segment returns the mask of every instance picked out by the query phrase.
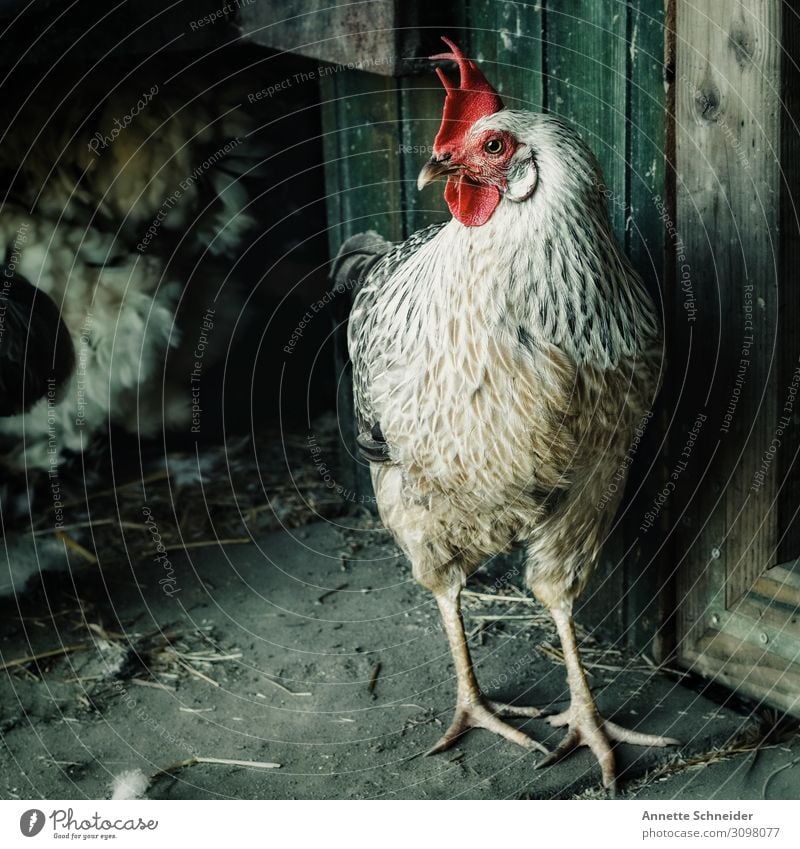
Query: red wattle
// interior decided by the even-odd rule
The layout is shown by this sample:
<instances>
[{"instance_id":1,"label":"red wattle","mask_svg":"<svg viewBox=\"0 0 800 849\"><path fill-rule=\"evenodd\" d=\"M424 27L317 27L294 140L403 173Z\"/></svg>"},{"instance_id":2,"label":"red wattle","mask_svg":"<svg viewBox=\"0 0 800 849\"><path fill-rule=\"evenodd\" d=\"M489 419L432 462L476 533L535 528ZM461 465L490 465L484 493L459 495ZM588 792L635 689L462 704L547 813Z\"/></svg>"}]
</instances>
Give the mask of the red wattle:
<instances>
[{"instance_id":1,"label":"red wattle","mask_svg":"<svg viewBox=\"0 0 800 849\"><path fill-rule=\"evenodd\" d=\"M501 199L499 188L478 184L464 175L448 178L444 194L445 199L452 214L457 220L466 226L481 226L487 222L495 210Z\"/></svg>"}]
</instances>

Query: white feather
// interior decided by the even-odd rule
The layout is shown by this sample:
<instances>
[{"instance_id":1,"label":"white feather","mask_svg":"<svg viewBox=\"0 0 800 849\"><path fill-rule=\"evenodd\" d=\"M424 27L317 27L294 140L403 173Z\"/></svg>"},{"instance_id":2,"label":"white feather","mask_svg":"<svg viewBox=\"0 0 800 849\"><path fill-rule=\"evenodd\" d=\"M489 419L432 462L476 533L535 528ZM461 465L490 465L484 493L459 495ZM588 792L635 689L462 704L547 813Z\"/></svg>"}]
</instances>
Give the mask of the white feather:
<instances>
[{"instance_id":1,"label":"white feather","mask_svg":"<svg viewBox=\"0 0 800 849\"><path fill-rule=\"evenodd\" d=\"M150 784L150 779L139 769L133 769L121 773L113 778L111 788L111 800L133 800L142 798L145 794Z\"/></svg>"}]
</instances>

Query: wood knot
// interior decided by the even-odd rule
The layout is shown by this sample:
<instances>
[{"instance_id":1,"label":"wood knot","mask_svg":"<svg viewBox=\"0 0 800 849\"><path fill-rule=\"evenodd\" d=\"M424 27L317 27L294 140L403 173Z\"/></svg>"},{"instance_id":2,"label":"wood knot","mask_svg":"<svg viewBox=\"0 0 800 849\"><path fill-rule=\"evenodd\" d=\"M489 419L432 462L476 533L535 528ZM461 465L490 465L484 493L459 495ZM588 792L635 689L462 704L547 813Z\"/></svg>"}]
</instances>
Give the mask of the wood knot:
<instances>
[{"instance_id":1,"label":"wood knot","mask_svg":"<svg viewBox=\"0 0 800 849\"><path fill-rule=\"evenodd\" d=\"M743 68L751 64L753 60L755 52L755 35L741 22L733 25L729 35L729 46L734 53L738 65Z\"/></svg>"},{"instance_id":2,"label":"wood knot","mask_svg":"<svg viewBox=\"0 0 800 849\"><path fill-rule=\"evenodd\" d=\"M709 81L704 83L696 90L695 97L695 107L698 117L703 120L712 122L716 120L721 108L721 101L720 92L717 86L713 83Z\"/></svg>"}]
</instances>

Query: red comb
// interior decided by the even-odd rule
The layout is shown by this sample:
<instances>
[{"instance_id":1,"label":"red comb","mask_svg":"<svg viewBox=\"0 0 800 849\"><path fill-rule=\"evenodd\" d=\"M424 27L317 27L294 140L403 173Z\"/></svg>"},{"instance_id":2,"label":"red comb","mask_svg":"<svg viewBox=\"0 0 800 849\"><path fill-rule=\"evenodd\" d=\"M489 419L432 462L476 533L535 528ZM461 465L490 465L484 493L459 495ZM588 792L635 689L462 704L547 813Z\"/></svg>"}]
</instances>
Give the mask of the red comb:
<instances>
[{"instance_id":1,"label":"red comb","mask_svg":"<svg viewBox=\"0 0 800 849\"><path fill-rule=\"evenodd\" d=\"M444 148L456 145L479 118L498 112L504 108L499 95L472 61L466 58L460 49L445 36L441 39L453 52L434 55L430 59L447 59L457 63L460 75L460 81L458 87L453 86L439 67L436 72L445 88L446 92L442 123L434 142L434 152L440 152Z\"/></svg>"}]
</instances>

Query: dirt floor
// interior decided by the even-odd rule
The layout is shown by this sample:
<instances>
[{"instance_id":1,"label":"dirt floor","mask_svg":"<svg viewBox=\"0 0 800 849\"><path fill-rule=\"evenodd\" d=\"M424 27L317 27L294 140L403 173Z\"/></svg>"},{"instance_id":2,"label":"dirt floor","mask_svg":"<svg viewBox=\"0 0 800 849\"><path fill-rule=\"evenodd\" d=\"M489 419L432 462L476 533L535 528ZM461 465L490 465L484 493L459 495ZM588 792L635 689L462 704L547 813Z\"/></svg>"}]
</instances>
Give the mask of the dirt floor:
<instances>
[{"instance_id":1,"label":"dirt floor","mask_svg":"<svg viewBox=\"0 0 800 849\"><path fill-rule=\"evenodd\" d=\"M598 770L585 749L549 769L535 770L537 757L483 731L472 731L449 753L421 758L449 721L453 702L452 669L431 598L411 580L407 565L372 517L366 515L266 533L253 544L225 544L169 552L170 575L153 551L127 566L92 564L43 578L21 597L0 604L0 797L5 798L108 798L113 776L139 768L151 779L147 795L152 798L558 798L601 796ZM678 751L618 749L624 795L652 798L708 797L726 786L716 769L738 774L727 799L761 791L768 772L783 766L766 787L769 797L797 797L797 770L789 731L767 714L747 717L701 695L678 674L656 671L650 662L584 636L584 653L601 709L627 725L677 736L685 743ZM563 708L567 694L557 640L543 611L518 591L518 581L501 561L472 579L465 597L465 615L483 688L504 701ZM550 747L561 735L537 718L520 726Z\"/></svg>"}]
</instances>

